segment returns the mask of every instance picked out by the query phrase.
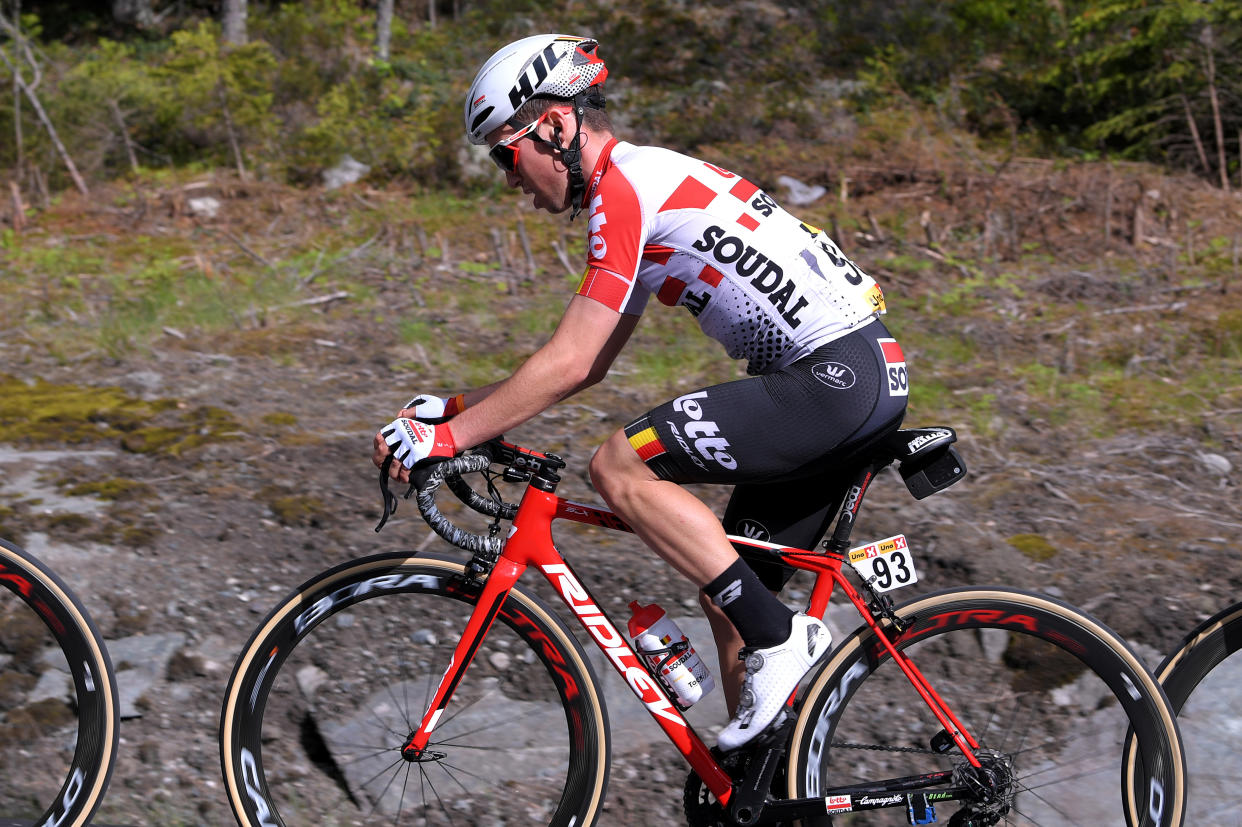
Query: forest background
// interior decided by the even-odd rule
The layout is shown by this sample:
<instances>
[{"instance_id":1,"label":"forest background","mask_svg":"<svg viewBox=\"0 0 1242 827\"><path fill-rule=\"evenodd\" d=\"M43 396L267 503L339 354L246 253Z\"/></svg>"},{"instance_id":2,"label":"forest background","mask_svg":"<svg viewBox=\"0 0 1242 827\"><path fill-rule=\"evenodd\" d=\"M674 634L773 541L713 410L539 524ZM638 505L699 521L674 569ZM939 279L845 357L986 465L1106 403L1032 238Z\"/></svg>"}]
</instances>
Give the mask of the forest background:
<instances>
[{"instance_id":1,"label":"forest background","mask_svg":"<svg viewBox=\"0 0 1242 827\"><path fill-rule=\"evenodd\" d=\"M375 181L406 181L431 189L468 183L459 148L461 89L495 45L537 30L588 32L607 44L612 93L636 137L691 151L714 145L754 144L747 159L781 154L782 142L831 142L837 104L855 115L889 107L897 95L936 115L943 124L995 144L1019 140L1025 151L1066 158L1107 157L1149 161L1192 171L1227 189L1239 173L1242 8L1229 2L1024 0L974 0L837 3L533 2L390 0L363 3L329 0L294 3L112 0L110 13L95 2L9 0L0 8L1 80L13 95L0 114L0 161L25 189L43 193L154 169L232 166L240 176L306 184L347 152L370 167Z\"/></svg>"},{"instance_id":2,"label":"forest background","mask_svg":"<svg viewBox=\"0 0 1242 827\"><path fill-rule=\"evenodd\" d=\"M886 289L889 325L904 345L912 373L909 425L953 425L971 474L948 492L916 505L899 484L876 487L867 536L907 532L924 568L924 587L996 581L1056 593L1095 612L1152 659L1242 590L1237 552L1242 516L1242 3L1180 0L880 0L845 3L418 0L271 2L0 0L0 536L27 546L67 576L111 641L166 636L168 661L130 665L121 683L137 689L121 733L126 742L102 819L119 824L231 824L219 787L215 739L221 691L235 655L278 593L343 558L429 541L409 509L379 537L369 438L415 391L455 392L502 378L547 337L581 274L586 226L537 213L463 137L462 106L472 73L501 44L536 31L594 35L609 66L608 107L624 139L670 146L745 175L802 218L823 227ZM568 458L567 496L594 498L583 472L593 447L628 419L674 394L741 375L686 314L652 306L609 379L509 436ZM574 564L616 621L636 596L695 611L678 578L623 538L573 535ZM684 768L668 748L632 744L615 758L608 823L672 822L675 812L652 814L652 790L677 783ZM716 506L728 492L701 491Z\"/></svg>"}]
</instances>

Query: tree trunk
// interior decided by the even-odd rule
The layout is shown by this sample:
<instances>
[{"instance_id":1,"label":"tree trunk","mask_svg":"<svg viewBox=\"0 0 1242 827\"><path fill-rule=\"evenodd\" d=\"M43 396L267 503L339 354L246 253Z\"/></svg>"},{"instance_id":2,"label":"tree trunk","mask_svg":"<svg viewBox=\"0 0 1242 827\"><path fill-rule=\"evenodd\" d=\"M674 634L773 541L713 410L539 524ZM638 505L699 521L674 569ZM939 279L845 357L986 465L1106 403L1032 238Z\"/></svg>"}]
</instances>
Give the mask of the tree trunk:
<instances>
[{"instance_id":1,"label":"tree trunk","mask_svg":"<svg viewBox=\"0 0 1242 827\"><path fill-rule=\"evenodd\" d=\"M222 83L216 89L221 106L229 141L235 160L240 179L244 181L248 179L240 144L228 104L226 92Z\"/></svg>"},{"instance_id":2,"label":"tree trunk","mask_svg":"<svg viewBox=\"0 0 1242 827\"><path fill-rule=\"evenodd\" d=\"M394 0L379 0L377 12L376 41L375 51L377 60L387 62L390 57L390 45Z\"/></svg>"},{"instance_id":3,"label":"tree trunk","mask_svg":"<svg viewBox=\"0 0 1242 827\"><path fill-rule=\"evenodd\" d=\"M137 172L139 167L133 144L128 133L124 118L119 106L115 100L109 99L108 105L122 139L132 171Z\"/></svg>"},{"instance_id":4,"label":"tree trunk","mask_svg":"<svg viewBox=\"0 0 1242 827\"><path fill-rule=\"evenodd\" d=\"M19 175L24 162L24 138L22 129L21 90L17 70L15 70L13 83L15 156L17 170ZM12 35L14 42L14 64L20 67L21 59L21 7L20 0L16 0L14 7L14 23L12 31Z\"/></svg>"},{"instance_id":5,"label":"tree trunk","mask_svg":"<svg viewBox=\"0 0 1242 827\"><path fill-rule=\"evenodd\" d=\"M1210 165L1189 102L1184 93L1180 93L1179 96L1183 104L1189 130L1191 134L1197 154L1205 174L1210 174Z\"/></svg>"},{"instance_id":6,"label":"tree trunk","mask_svg":"<svg viewBox=\"0 0 1242 827\"><path fill-rule=\"evenodd\" d=\"M247 41L247 0L224 0L222 13L223 19L223 38L226 43L235 46L245 45Z\"/></svg>"},{"instance_id":7,"label":"tree trunk","mask_svg":"<svg viewBox=\"0 0 1242 827\"><path fill-rule=\"evenodd\" d=\"M1222 190L1229 192L1230 188L1227 167L1225 144L1226 140L1221 117L1217 87L1215 81L1214 40L1212 27L1210 25L1205 28L1203 39L1205 51L1205 68L1210 101L1213 115L1215 137L1217 148L1219 172Z\"/></svg>"},{"instance_id":8,"label":"tree trunk","mask_svg":"<svg viewBox=\"0 0 1242 827\"><path fill-rule=\"evenodd\" d=\"M84 195L89 194L87 185L80 175L72 158L58 136L54 126L42 106L38 98L21 77L16 66L9 60L8 55L0 49L0 57L14 76L15 82L30 103L40 121L43 125L62 159L77 189Z\"/></svg>"}]
</instances>

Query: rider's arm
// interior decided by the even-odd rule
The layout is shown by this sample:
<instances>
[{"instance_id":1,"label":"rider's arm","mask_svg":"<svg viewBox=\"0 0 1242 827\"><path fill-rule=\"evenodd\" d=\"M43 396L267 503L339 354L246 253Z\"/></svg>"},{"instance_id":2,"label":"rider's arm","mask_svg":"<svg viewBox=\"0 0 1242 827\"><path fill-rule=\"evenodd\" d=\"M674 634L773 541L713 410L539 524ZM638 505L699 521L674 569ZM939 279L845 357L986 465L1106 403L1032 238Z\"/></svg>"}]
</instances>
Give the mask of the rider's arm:
<instances>
[{"instance_id":1,"label":"rider's arm","mask_svg":"<svg viewBox=\"0 0 1242 827\"><path fill-rule=\"evenodd\" d=\"M557 402L601 380L634 330L640 316L620 313L595 300L577 294L572 299L550 340L529 357L507 380L466 393L467 408L452 420L451 427L456 444L462 448L478 444L528 420Z\"/></svg>"}]
</instances>

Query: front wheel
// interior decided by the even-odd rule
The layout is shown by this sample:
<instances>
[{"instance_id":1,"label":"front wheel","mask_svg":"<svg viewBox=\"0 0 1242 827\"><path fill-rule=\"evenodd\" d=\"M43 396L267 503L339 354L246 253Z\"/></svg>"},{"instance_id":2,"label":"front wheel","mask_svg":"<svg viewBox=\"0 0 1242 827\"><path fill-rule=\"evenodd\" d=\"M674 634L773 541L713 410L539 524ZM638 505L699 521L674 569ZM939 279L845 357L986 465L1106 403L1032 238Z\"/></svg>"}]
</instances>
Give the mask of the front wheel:
<instances>
[{"instance_id":1,"label":"front wheel","mask_svg":"<svg viewBox=\"0 0 1242 827\"><path fill-rule=\"evenodd\" d=\"M607 719L595 676L577 641L540 600L515 587L507 597L420 759L406 760L400 751L421 719L459 640L481 589L460 563L423 556L389 554L348 562L305 583L269 615L244 649L227 687L221 726L222 767L232 809L242 827L333 827L337 825L440 825L480 823L590 825L598 818L606 784L609 760Z\"/></svg>"},{"instance_id":2,"label":"front wheel","mask_svg":"<svg viewBox=\"0 0 1242 827\"><path fill-rule=\"evenodd\" d=\"M110 782L118 741L117 687L103 638L79 600L53 571L15 546L0 539L0 824L23 823L77 827L89 824Z\"/></svg>"},{"instance_id":3,"label":"front wheel","mask_svg":"<svg viewBox=\"0 0 1242 827\"><path fill-rule=\"evenodd\" d=\"M940 819L952 824L991 825L1178 827L1184 823L1184 766L1175 718L1159 687L1121 640L1097 621L1050 597L1006 589L958 589L919 598L894 610L908 628L894 639L981 746L976 752L993 781L975 800L931 801ZM805 692L789 753L788 781L790 797L820 797L833 788L950 770L972 779L965 759L954 747L943 753L931 747L941 727L871 630L865 627L842 642ZM843 809L890 800L899 806L823 818L824 825L905 825L905 795L890 788L825 802ZM1137 756L1147 779L1134 821L1128 818L1129 788L1122 783L1123 747L1130 731L1136 736Z\"/></svg>"}]
</instances>

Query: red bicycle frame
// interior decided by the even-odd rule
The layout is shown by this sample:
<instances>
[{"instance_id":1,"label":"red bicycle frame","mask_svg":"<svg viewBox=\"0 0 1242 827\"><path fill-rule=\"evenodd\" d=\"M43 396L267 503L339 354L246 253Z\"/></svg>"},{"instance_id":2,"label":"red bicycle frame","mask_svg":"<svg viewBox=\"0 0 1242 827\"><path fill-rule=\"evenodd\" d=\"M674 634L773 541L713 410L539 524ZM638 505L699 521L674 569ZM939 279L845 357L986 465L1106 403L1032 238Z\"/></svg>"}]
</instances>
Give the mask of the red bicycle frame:
<instances>
[{"instance_id":1,"label":"red bicycle frame","mask_svg":"<svg viewBox=\"0 0 1242 827\"><path fill-rule=\"evenodd\" d=\"M501 554L486 581L459 643L421 722L402 751L407 754L421 754L509 592L528 567L534 566L544 575L619 674L719 802L727 808L734 783L661 686L645 668L624 634L610 621L555 546L550 527L557 518L626 532L632 530L609 509L566 500L533 484L527 486ZM730 536L731 541L779 555L785 564L817 573L807 613L823 618L835 586L841 589L967 759L975 767L981 766L972 751L979 747L922 674L902 651L898 650L854 586L842 574L844 559L840 554L792 549Z\"/></svg>"}]
</instances>

